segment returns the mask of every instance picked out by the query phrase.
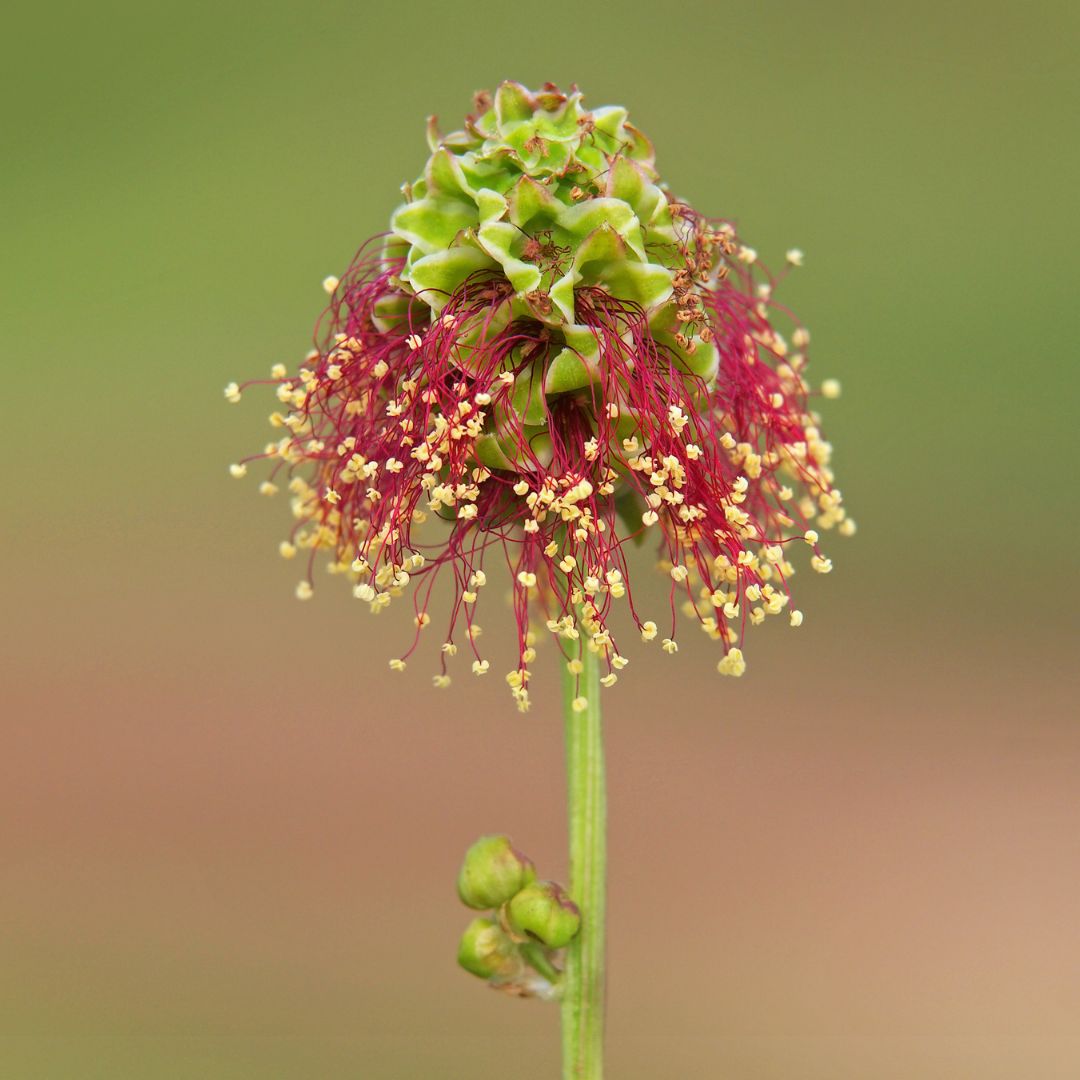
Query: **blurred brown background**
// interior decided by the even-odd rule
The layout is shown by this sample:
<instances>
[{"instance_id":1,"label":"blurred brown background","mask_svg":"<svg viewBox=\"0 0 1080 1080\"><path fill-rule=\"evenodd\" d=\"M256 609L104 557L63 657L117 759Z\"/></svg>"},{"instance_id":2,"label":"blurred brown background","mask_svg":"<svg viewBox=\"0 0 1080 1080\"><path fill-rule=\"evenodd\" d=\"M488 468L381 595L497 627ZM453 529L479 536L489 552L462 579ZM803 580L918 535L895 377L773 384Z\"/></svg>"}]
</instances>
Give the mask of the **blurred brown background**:
<instances>
[{"instance_id":1,"label":"blurred brown background","mask_svg":"<svg viewBox=\"0 0 1080 1080\"><path fill-rule=\"evenodd\" d=\"M265 441L262 402L225 406L220 387L301 355L324 299L318 283L386 222L400 183L420 169L426 113L457 121L475 89L508 78L581 83L593 105L618 100L655 140L664 177L700 208L735 217L767 261L797 244L809 254L784 293L814 331L814 374L845 383L825 420L859 536L830 544L835 574L796 578L803 630L752 635L747 678L720 681L707 642L688 636L677 658L642 649L607 703L611 777L610 1076L752 1080L1055 1080L1080 1076L1080 957L1076 694L1075 298L1078 279L1075 4L817 4L433 5L174 4L25 5L9 24L4 94L2 326L6 463L0 844L0 1075L6 1078L549 1078L558 1074L556 1010L497 997L455 969L452 953L465 916L452 891L459 854L478 833L505 829L554 877L565 874L557 671L546 655L532 714L518 717L500 684L458 679L452 698L431 692L423 663L396 677L384 660L406 629L397 615L373 623L341 588L295 603L295 569L275 556L288 510L228 478L225 464Z\"/></svg>"}]
</instances>

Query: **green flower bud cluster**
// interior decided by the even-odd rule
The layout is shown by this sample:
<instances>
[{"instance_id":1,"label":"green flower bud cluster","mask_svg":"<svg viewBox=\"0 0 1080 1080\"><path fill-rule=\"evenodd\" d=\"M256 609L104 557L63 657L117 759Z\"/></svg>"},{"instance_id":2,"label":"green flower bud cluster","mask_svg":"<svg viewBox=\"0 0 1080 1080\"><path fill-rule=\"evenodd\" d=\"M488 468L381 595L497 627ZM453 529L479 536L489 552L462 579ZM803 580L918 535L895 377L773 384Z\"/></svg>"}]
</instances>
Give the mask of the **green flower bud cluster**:
<instances>
[{"instance_id":1,"label":"green flower bud cluster","mask_svg":"<svg viewBox=\"0 0 1080 1080\"><path fill-rule=\"evenodd\" d=\"M503 82L493 95L478 95L477 110L462 130L443 137L429 122L430 157L420 178L404 188L406 202L393 213L386 256L405 259L398 285L429 308L433 320L468 278L488 271L509 285L504 301L484 319L483 335L489 340L515 320L528 319L545 325L549 346L519 378L522 420L537 425L543 418L542 398L585 388L599 378L602 341L580 312L580 290L595 286L646 311L651 334L689 374L711 384L718 366L718 352L708 332L698 337L699 324L687 325L676 294L688 267L700 269L698 239L679 214L688 209L672 198L657 176L651 142L627 120L627 111L618 105L586 110L578 90L565 94L550 85L534 93L517 83ZM456 362L468 366L470 349L459 349Z\"/></svg>"},{"instance_id":2,"label":"green flower bud cluster","mask_svg":"<svg viewBox=\"0 0 1080 1080\"><path fill-rule=\"evenodd\" d=\"M553 955L570 943L580 930L581 916L577 907L558 883L537 880L532 860L516 850L505 835L482 836L467 852L458 879L458 895L468 908L491 913L472 920L459 943L458 962L462 968L500 988L524 995L552 996L560 974Z\"/></svg>"}]
</instances>

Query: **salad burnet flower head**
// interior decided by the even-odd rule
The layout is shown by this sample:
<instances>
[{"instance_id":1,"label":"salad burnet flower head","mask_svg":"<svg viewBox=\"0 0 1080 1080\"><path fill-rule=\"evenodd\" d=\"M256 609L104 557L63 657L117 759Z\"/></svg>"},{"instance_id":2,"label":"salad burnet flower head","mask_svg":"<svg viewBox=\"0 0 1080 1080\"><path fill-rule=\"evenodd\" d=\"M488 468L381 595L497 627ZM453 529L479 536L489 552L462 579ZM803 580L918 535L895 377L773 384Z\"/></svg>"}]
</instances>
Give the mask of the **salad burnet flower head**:
<instances>
[{"instance_id":1,"label":"salad burnet flower head","mask_svg":"<svg viewBox=\"0 0 1080 1080\"><path fill-rule=\"evenodd\" d=\"M261 458L270 464L262 492L289 491L295 523L280 553L305 563L297 597L312 597L315 564L321 557L375 613L398 601L412 605L415 631L389 663L402 670L426 634L442 633L436 686L449 686L453 661L480 676L490 671L477 619L484 609L506 612L500 593L509 585L518 663L505 677L521 710L529 706L530 669L541 636L554 635L574 666L584 647L599 655L610 687L626 663L622 626L674 653L679 610L716 642L720 674L742 676L746 630L774 616L801 625L789 591L798 549L806 548L814 571L832 569L819 539L826 530L854 531L837 490L806 375L809 334L773 296L780 279L804 258L789 250L783 273L771 275L729 220L708 218L673 195L657 176L652 145L618 106L586 109L580 92L547 85L537 92L507 81L492 94L479 94L462 130L444 136L428 122L429 159L391 219L389 232L366 243L343 276L323 282L331 301L317 327L315 347L293 372L278 364L271 373L280 407L269 419L278 433L263 451L231 467L237 476ZM672 602L652 618L635 603L631 551L643 541L657 552ZM258 381L225 388L232 402ZM816 395L835 397L839 384L827 379Z\"/></svg>"}]
</instances>

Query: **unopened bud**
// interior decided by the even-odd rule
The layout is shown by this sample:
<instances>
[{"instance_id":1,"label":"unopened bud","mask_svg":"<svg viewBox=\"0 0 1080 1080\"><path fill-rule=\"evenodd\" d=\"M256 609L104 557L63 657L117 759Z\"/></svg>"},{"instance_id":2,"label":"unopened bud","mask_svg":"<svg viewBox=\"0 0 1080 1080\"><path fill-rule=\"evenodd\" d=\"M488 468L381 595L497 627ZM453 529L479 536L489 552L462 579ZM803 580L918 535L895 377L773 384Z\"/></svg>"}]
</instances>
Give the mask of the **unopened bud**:
<instances>
[{"instance_id":1,"label":"unopened bud","mask_svg":"<svg viewBox=\"0 0 1080 1080\"><path fill-rule=\"evenodd\" d=\"M535 868L528 858L514 849L508 837L501 835L481 837L472 845L466 854L458 879L457 887L460 898L465 905L476 910L489 910L497 908L508 901L523 888L535 880Z\"/></svg>"},{"instance_id":2,"label":"unopened bud","mask_svg":"<svg viewBox=\"0 0 1080 1080\"><path fill-rule=\"evenodd\" d=\"M516 946L510 937L494 919L489 917L478 917L472 921L463 934L458 949L458 963L465 970L483 979L508 979L518 974L523 965Z\"/></svg>"},{"instance_id":3,"label":"unopened bud","mask_svg":"<svg viewBox=\"0 0 1080 1080\"><path fill-rule=\"evenodd\" d=\"M508 904L507 917L510 927L517 933L528 936L541 942L550 948L562 948L574 938L580 929L581 918L579 909L560 886L553 882L535 882L518 892Z\"/></svg>"}]
</instances>

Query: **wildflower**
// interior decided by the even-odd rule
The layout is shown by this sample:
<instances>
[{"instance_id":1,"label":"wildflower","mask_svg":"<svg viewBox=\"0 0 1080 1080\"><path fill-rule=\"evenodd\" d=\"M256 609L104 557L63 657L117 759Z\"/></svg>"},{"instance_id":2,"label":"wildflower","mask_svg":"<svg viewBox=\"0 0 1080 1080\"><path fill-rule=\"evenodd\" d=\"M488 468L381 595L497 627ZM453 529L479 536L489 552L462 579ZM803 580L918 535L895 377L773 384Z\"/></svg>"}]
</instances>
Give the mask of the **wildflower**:
<instances>
[{"instance_id":1,"label":"wildflower","mask_svg":"<svg viewBox=\"0 0 1080 1080\"><path fill-rule=\"evenodd\" d=\"M273 479L287 480L296 526L281 554L322 553L376 612L410 591L417 634L393 666L403 668L429 618L432 579L444 574L451 585L438 686L448 683L447 663L464 639L476 675L488 672L474 619L495 562L503 562L512 596L519 662L506 680L520 709L528 708L534 620L568 647L598 653L610 676L627 662L617 647L612 615L623 601L644 641L660 636L668 653L677 650L675 628L641 617L633 601L627 541L649 536L657 543L672 595L720 646L722 674L742 675L745 630L788 608L792 541L813 535L811 563L822 574L833 566L818 546L817 531L852 533L805 377L809 333L772 300L776 280L730 222L707 218L674 197L658 179L651 144L618 106L587 111L581 94L546 85L537 94L509 81L484 97L463 130L443 137L432 128L428 163L392 217L388 237L366 244L343 275L323 282L330 299L313 349L292 373L276 367L272 382L288 413L274 413L275 442L231 470L239 476L257 456L271 462ZM839 384L829 379L819 390L825 398L838 396ZM247 387L229 383L225 398L235 403ZM787 266L801 266L802 251L790 249Z\"/></svg>"}]
</instances>

